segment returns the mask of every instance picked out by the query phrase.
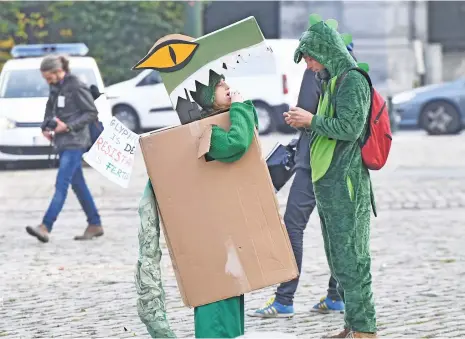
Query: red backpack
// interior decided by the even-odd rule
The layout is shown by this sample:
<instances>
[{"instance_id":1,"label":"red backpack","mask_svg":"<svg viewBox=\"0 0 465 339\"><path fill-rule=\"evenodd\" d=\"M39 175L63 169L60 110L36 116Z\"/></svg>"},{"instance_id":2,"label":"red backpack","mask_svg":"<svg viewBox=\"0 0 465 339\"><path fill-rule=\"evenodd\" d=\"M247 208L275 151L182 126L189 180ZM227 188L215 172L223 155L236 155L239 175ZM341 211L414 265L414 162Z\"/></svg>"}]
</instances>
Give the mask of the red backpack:
<instances>
[{"instance_id":1,"label":"red backpack","mask_svg":"<svg viewBox=\"0 0 465 339\"><path fill-rule=\"evenodd\" d=\"M368 125L365 137L360 140L360 143L362 159L366 167L371 170L380 170L385 164L388 158L392 142L392 135L390 125L390 120L386 102L382 96L376 90L372 85L369 75L362 69L358 67L352 67L343 73L337 80L337 86L350 70L356 70L362 74L366 79L370 87L371 99L370 108L367 121Z\"/></svg>"}]
</instances>

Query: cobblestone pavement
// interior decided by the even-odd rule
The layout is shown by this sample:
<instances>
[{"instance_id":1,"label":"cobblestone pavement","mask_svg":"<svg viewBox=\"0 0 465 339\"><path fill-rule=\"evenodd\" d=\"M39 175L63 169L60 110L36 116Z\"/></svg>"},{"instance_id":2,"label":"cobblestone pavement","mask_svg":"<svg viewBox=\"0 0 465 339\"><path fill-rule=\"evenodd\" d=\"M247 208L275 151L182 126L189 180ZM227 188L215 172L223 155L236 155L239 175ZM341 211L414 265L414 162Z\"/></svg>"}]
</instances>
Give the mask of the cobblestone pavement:
<instances>
[{"instance_id":1,"label":"cobblestone pavement","mask_svg":"<svg viewBox=\"0 0 465 339\"><path fill-rule=\"evenodd\" d=\"M0 171L0 274L0 337L25 338L80 337L85 338L132 337L149 338L147 331L137 316L134 271L137 255L137 230L139 221L136 208L147 177L140 155L129 189L119 188L90 168L86 168L86 176L101 212L106 232L105 237L89 242L76 242L71 239L85 229L85 218L72 192L57 223L49 243L43 245L25 233L24 226L39 223L53 192L55 170ZM395 136L393 150L387 167L378 173L373 173L379 212L372 226L372 271L380 337L465 337L465 292L462 286L465 281L464 219L465 191L465 134L445 137L428 137L420 133L402 132ZM343 323L343 314L323 315L308 312L325 292L329 274L324 253L317 213L313 213L306 234L302 279L296 298L296 316L290 320L264 320L247 318L246 328L251 331L280 331L304 337L315 337L328 331L340 330ZM163 263L167 304L171 324L178 337L193 337L193 311L183 307L165 247ZM250 310L263 304L274 291L269 288L246 295L246 308ZM263 150L268 151L276 141L286 142L291 136L274 135L262 138ZM283 213L289 186L278 193Z\"/></svg>"}]
</instances>

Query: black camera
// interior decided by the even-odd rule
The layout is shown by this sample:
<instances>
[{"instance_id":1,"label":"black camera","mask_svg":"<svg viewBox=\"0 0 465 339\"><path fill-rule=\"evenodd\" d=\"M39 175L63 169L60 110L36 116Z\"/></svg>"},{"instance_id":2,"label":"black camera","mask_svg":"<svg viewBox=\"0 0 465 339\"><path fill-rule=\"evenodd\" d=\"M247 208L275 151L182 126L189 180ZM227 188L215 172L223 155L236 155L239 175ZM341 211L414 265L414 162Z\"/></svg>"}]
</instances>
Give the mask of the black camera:
<instances>
[{"instance_id":1,"label":"black camera","mask_svg":"<svg viewBox=\"0 0 465 339\"><path fill-rule=\"evenodd\" d=\"M94 100L94 101L98 99L102 93L101 94L97 86L93 85L90 86L90 91L92 96Z\"/></svg>"},{"instance_id":2,"label":"black camera","mask_svg":"<svg viewBox=\"0 0 465 339\"><path fill-rule=\"evenodd\" d=\"M293 139L287 146L277 143L267 157L266 161L272 182L276 192L277 192L285 185L295 172L295 156L297 144L300 139Z\"/></svg>"},{"instance_id":3,"label":"black camera","mask_svg":"<svg viewBox=\"0 0 465 339\"><path fill-rule=\"evenodd\" d=\"M55 118L54 117L52 118L49 117L44 120L41 126L41 130L43 131L50 130L48 131L53 131L55 130L57 126L57 122Z\"/></svg>"}]
</instances>

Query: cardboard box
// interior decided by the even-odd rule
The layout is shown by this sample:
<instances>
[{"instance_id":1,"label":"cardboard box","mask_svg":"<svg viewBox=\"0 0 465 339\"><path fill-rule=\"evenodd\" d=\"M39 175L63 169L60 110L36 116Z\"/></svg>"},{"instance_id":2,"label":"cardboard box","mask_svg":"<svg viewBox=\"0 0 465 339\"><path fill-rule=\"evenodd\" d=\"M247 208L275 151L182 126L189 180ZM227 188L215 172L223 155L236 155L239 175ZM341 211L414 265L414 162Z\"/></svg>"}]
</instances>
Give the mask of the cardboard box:
<instances>
[{"instance_id":1,"label":"cardboard box","mask_svg":"<svg viewBox=\"0 0 465 339\"><path fill-rule=\"evenodd\" d=\"M229 111L184 125L157 131L141 136L140 143L148 173L157 199L164 232L180 291L185 305L194 307L225 299L294 279L299 273L286 229L280 217L277 201L266 163L262 155L257 133L248 151L239 161L227 164L216 161L206 161L204 154L208 152L212 123L229 130Z\"/></svg>"}]
</instances>

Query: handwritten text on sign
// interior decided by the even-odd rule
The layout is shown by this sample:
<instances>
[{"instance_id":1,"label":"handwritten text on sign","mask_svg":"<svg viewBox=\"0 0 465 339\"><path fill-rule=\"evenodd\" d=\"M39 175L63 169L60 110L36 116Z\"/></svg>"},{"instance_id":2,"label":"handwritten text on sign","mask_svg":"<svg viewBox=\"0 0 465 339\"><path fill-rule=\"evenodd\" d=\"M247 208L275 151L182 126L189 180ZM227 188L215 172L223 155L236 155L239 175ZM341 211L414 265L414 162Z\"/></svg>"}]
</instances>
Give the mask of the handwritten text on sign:
<instances>
[{"instance_id":1,"label":"handwritten text on sign","mask_svg":"<svg viewBox=\"0 0 465 339\"><path fill-rule=\"evenodd\" d=\"M140 136L130 130L117 119L113 117L109 124L105 126L103 131L84 158L87 163L103 175L113 182L125 188L128 187L133 165L134 165L136 142Z\"/></svg>"}]
</instances>

